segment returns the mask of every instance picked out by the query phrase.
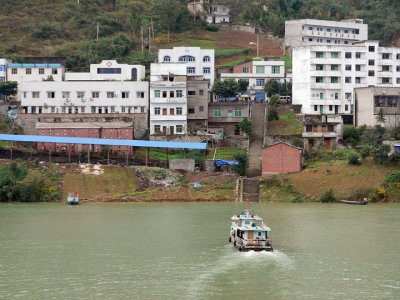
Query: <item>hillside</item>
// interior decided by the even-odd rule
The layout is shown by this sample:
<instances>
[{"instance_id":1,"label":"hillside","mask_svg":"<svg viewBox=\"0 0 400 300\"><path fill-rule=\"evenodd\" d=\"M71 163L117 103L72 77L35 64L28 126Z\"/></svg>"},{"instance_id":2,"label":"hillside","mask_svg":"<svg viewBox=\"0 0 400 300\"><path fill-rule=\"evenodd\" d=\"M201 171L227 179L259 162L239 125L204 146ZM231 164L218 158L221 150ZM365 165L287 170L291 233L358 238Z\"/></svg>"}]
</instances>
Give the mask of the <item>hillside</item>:
<instances>
[{"instance_id":1,"label":"hillside","mask_svg":"<svg viewBox=\"0 0 400 300\"><path fill-rule=\"evenodd\" d=\"M102 59L114 58L127 63L151 61L155 58L156 50L161 47L179 45L192 45L222 49L236 49L220 56L218 63L229 65L243 61L246 57L254 55L255 49L247 50L250 41L254 41L255 37L248 34L244 35L207 31L207 26L199 19L194 21L187 11L186 6L188 1L180 0L69 0L61 1L39 0L2 0L0 14L0 56L16 60L22 56L68 56L68 68L86 67L90 63L97 62ZM264 32L271 32L281 38L284 34L284 23L285 19L304 18L316 18L336 20L351 17L364 18L369 25L370 38L382 40L385 45L397 41L400 30L400 8L394 0L271 0L221 0L215 2L227 4L231 7L231 18L237 23L248 23L259 26ZM261 55L282 55L278 43L262 38ZM151 40L149 52L143 54L141 40L142 32L145 41Z\"/></svg>"}]
</instances>

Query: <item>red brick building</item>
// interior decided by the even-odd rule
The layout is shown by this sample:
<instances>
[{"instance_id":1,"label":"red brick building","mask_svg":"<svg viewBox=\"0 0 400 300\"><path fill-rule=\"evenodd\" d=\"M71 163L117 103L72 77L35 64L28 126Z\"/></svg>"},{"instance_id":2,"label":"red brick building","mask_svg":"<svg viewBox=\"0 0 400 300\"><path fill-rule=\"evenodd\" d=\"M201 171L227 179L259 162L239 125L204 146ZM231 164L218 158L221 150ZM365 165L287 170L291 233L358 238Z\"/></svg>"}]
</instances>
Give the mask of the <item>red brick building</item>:
<instances>
[{"instance_id":1,"label":"red brick building","mask_svg":"<svg viewBox=\"0 0 400 300\"><path fill-rule=\"evenodd\" d=\"M68 122L66 123L37 123L36 128L36 134L42 136L76 137L87 138L116 139L133 139L133 124L124 122L99 122L90 123ZM50 151L57 153L69 153L74 154L82 152L88 152L90 145L91 152L101 152L103 146L99 145L62 144L54 143L37 143L37 151ZM132 147L116 146L110 146L110 152L117 154L125 154L128 150L128 154L132 154Z\"/></svg>"},{"instance_id":2,"label":"red brick building","mask_svg":"<svg viewBox=\"0 0 400 300\"><path fill-rule=\"evenodd\" d=\"M297 172L301 171L302 167L302 149L291 145L286 143L281 142L268 146L262 150L262 175L265 176L273 174L282 173Z\"/></svg>"}]
</instances>

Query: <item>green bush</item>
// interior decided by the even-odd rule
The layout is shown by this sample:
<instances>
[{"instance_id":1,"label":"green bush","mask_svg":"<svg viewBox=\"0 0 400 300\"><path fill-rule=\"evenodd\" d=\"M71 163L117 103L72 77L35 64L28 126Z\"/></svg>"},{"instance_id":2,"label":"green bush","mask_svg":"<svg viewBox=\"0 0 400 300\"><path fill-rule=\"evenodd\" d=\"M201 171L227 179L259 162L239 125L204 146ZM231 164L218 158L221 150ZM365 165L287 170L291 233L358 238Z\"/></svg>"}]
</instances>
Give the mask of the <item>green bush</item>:
<instances>
[{"instance_id":1,"label":"green bush","mask_svg":"<svg viewBox=\"0 0 400 300\"><path fill-rule=\"evenodd\" d=\"M32 31L32 36L37 39L48 39L56 37L60 34L60 30L58 29L54 23L49 23L48 21L44 21L36 25Z\"/></svg>"},{"instance_id":2,"label":"green bush","mask_svg":"<svg viewBox=\"0 0 400 300\"><path fill-rule=\"evenodd\" d=\"M245 176L247 175L248 165L248 157L247 153L237 153L234 155L234 159L239 162L238 163L237 165L233 165L232 168L232 170L236 173L241 176Z\"/></svg>"},{"instance_id":3,"label":"green bush","mask_svg":"<svg viewBox=\"0 0 400 300\"><path fill-rule=\"evenodd\" d=\"M396 184L400 184L400 172L392 172L385 178L384 183L385 185Z\"/></svg>"},{"instance_id":4,"label":"green bush","mask_svg":"<svg viewBox=\"0 0 400 300\"><path fill-rule=\"evenodd\" d=\"M348 158L348 164L355 165L359 165L361 164L360 155L357 153L351 153Z\"/></svg>"},{"instance_id":5,"label":"green bush","mask_svg":"<svg viewBox=\"0 0 400 300\"><path fill-rule=\"evenodd\" d=\"M219 31L219 27L217 25L209 24L211 25L207 25L207 28L206 26L207 31L213 32L217 32Z\"/></svg>"},{"instance_id":6,"label":"green bush","mask_svg":"<svg viewBox=\"0 0 400 300\"><path fill-rule=\"evenodd\" d=\"M319 200L322 203L329 203L336 202L336 198L335 197L334 192L331 188L320 195Z\"/></svg>"}]
</instances>

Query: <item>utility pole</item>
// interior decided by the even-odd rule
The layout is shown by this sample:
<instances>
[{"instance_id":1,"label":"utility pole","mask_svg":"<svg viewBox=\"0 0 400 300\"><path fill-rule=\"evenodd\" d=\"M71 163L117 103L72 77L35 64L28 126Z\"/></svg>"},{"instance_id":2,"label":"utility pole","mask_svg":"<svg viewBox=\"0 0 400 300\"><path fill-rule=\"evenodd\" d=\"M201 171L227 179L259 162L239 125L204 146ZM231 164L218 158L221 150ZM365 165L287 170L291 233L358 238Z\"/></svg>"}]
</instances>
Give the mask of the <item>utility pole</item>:
<instances>
[{"instance_id":1,"label":"utility pole","mask_svg":"<svg viewBox=\"0 0 400 300\"><path fill-rule=\"evenodd\" d=\"M259 55L259 35L257 32L257 44L256 42L257 52L256 50L257 54L257 58Z\"/></svg>"},{"instance_id":2,"label":"utility pole","mask_svg":"<svg viewBox=\"0 0 400 300\"><path fill-rule=\"evenodd\" d=\"M144 42L143 31L143 27L141 27L141 39L142 53L144 52Z\"/></svg>"},{"instance_id":3,"label":"utility pole","mask_svg":"<svg viewBox=\"0 0 400 300\"><path fill-rule=\"evenodd\" d=\"M99 38L99 22L97 22L96 36L96 40L100 39Z\"/></svg>"}]
</instances>

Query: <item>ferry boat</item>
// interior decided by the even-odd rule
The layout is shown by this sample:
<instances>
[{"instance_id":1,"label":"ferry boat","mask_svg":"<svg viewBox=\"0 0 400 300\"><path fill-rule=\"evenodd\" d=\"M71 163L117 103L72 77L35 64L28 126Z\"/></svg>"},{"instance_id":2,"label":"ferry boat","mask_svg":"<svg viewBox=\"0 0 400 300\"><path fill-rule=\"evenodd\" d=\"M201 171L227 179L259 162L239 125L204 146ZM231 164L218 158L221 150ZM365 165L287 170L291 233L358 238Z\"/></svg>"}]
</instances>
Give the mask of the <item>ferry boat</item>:
<instances>
[{"instance_id":1,"label":"ferry boat","mask_svg":"<svg viewBox=\"0 0 400 300\"><path fill-rule=\"evenodd\" d=\"M79 203L79 199L78 192L71 192L73 193L69 193L68 197L67 202L69 205L78 205Z\"/></svg>"},{"instance_id":2,"label":"ferry boat","mask_svg":"<svg viewBox=\"0 0 400 300\"><path fill-rule=\"evenodd\" d=\"M269 233L271 230L264 222L262 218L255 214L249 209L245 209L239 214L235 215L231 217L232 223L230 233L229 242L233 243L233 245L241 251L273 251L272 243L269 237Z\"/></svg>"}]
</instances>

